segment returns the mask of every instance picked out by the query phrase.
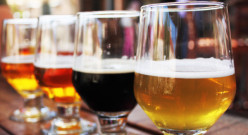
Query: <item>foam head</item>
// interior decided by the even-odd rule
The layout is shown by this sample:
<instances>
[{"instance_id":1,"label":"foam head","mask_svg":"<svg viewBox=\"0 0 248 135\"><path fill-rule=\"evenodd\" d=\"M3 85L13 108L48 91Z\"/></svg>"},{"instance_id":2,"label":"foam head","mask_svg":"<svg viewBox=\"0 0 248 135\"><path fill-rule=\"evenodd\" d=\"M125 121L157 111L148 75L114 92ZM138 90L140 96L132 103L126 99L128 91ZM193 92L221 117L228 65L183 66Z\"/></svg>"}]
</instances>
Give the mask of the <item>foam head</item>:
<instances>
[{"instance_id":1,"label":"foam head","mask_svg":"<svg viewBox=\"0 0 248 135\"><path fill-rule=\"evenodd\" d=\"M163 61L142 61L138 62L135 72L146 75L175 78L214 78L227 76L235 74L234 73L234 68L232 63L231 60L222 60L211 58L199 58L197 59L188 59L178 60L178 59Z\"/></svg>"}]
</instances>

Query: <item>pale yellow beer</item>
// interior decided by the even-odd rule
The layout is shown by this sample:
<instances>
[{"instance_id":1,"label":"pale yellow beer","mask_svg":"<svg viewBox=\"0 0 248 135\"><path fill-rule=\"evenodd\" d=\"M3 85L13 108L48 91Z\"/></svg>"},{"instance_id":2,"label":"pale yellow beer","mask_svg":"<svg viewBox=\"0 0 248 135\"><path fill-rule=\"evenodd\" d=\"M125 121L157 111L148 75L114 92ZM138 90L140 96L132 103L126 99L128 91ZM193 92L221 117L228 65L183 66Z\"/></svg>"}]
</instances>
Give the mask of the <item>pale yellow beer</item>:
<instances>
[{"instance_id":1,"label":"pale yellow beer","mask_svg":"<svg viewBox=\"0 0 248 135\"><path fill-rule=\"evenodd\" d=\"M178 61L174 63L174 65L168 62L163 64L155 62L152 66L155 71L151 70L148 66L147 70L138 70L135 74L135 79L134 88L137 101L156 126L162 130L164 129L181 130L190 130L201 129L205 130L211 127L217 120L228 108L234 97L236 88L234 72L233 68L230 69L224 68L220 70L224 66L209 62L205 69L200 63L198 66L200 68L194 68L195 64L187 67L183 67L183 61ZM211 64L215 65L219 69L211 68ZM180 72L176 70L180 68Z\"/></svg>"},{"instance_id":2,"label":"pale yellow beer","mask_svg":"<svg viewBox=\"0 0 248 135\"><path fill-rule=\"evenodd\" d=\"M34 96L38 96L42 95L42 92L39 90L37 90L38 86L38 84L35 78L34 71L33 59L33 55L25 55L23 56L10 56L2 58L1 68L3 76L5 77L8 82L21 96L26 97Z\"/></svg>"}]
</instances>

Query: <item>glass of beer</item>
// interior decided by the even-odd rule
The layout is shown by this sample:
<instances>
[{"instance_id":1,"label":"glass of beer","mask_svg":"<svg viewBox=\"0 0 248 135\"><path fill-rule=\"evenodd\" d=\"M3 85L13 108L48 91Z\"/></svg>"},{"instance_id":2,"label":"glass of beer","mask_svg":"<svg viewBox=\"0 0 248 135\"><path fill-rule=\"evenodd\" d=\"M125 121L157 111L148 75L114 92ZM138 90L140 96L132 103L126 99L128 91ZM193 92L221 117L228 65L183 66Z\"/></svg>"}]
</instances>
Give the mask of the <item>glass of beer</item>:
<instances>
[{"instance_id":1,"label":"glass of beer","mask_svg":"<svg viewBox=\"0 0 248 135\"><path fill-rule=\"evenodd\" d=\"M2 74L10 85L24 98L24 106L14 111L10 117L11 120L21 122L35 122L47 120L53 117L55 114L54 112L50 112L49 108L43 105L43 92L38 88L38 84L35 78L34 73L34 68L33 64L34 56L34 48L36 41L36 37L37 19L10 19L4 20L3 25L3 32L1 53L1 68Z\"/></svg>"},{"instance_id":2,"label":"glass of beer","mask_svg":"<svg viewBox=\"0 0 248 135\"><path fill-rule=\"evenodd\" d=\"M164 134L178 134L182 135L195 134L204 134L218 119L228 108L232 102L236 90L234 66L233 61L229 24L227 9L227 5L220 2L199 2L187 2L165 3L146 5L141 7L140 29L139 33L137 53L137 65L135 69L135 79L134 86L135 96L138 103L153 122ZM202 39L208 39L207 41L212 43L206 46L205 43L201 43Z\"/></svg>"},{"instance_id":3,"label":"glass of beer","mask_svg":"<svg viewBox=\"0 0 248 135\"><path fill-rule=\"evenodd\" d=\"M46 123L42 126L42 131L46 134L79 134L85 132L90 132L96 129L96 124L85 120L82 120L79 115L81 99L77 92L75 90L72 83L72 71L74 43L75 27L75 23L76 17L71 15L45 15L38 18L37 38L37 42L35 50L35 60L34 64L35 68L35 76L38 81L41 88L49 98L53 99L57 106L57 117L50 122Z\"/></svg>"},{"instance_id":4,"label":"glass of beer","mask_svg":"<svg viewBox=\"0 0 248 135\"><path fill-rule=\"evenodd\" d=\"M139 12L133 11L96 11L94 12L82 12L77 14L75 50L74 53L73 78L73 85L85 103L94 111L95 111L98 117L101 130L100 132L104 134L116 134L120 133L125 134L125 126L127 121L127 117L132 109L137 105L133 90L135 56L136 40L137 36L136 36L139 14Z\"/></svg>"}]
</instances>

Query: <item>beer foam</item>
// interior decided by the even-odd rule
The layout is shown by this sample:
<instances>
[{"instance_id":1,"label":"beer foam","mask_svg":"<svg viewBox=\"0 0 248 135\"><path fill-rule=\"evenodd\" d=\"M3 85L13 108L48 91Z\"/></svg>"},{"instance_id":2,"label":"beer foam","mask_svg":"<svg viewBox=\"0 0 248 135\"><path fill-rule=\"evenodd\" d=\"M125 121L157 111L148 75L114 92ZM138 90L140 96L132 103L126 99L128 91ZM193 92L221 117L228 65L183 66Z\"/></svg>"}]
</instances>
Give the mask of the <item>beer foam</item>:
<instances>
[{"instance_id":1,"label":"beer foam","mask_svg":"<svg viewBox=\"0 0 248 135\"><path fill-rule=\"evenodd\" d=\"M34 59L34 55L18 55L16 56L11 56L3 57L1 61L3 62L1 63L16 64L22 64L33 63Z\"/></svg>"},{"instance_id":2,"label":"beer foam","mask_svg":"<svg viewBox=\"0 0 248 135\"><path fill-rule=\"evenodd\" d=\"M134 66L135 62L134 60L120 59L102 59L104 60L98 59L87 59L89 60L85 60L80 63L76 63L74 67L73 68L74 72L75 71L87 73L100 74L109 74L126 73L130 73L134 72ZM78 62L77 60L76 62Z\"/></svg>"},{"instance_id":3,"label":"beer foam","mask_svg":"<svg viewBox=\"0 0 248 135\"><path fill-rule=\"evenodd\" d=\"M234 71L233 62L229 60L221 60L213 58L199 58L195 59L185 59L181 60L177 59L172 60L160 61L141 61L137 63L137 68L136 66L135 72L146 75L163 77L178 78L215 78L229 76L234 74Z\"/></svg>"},{"instance_id":4,"label":"beer foam","mask_svg":"<svg viewBox=\"0 0 248 135\"><path fill-rule=\"evenodd\" d=\"M59 56L47 55L43 55L45 56L40 55L38 59L34 62L34 66L36 67L43 68L47 68L45 69L50 68L72 68L73 62L73 56Z\"/></svg>"}]
</instances>

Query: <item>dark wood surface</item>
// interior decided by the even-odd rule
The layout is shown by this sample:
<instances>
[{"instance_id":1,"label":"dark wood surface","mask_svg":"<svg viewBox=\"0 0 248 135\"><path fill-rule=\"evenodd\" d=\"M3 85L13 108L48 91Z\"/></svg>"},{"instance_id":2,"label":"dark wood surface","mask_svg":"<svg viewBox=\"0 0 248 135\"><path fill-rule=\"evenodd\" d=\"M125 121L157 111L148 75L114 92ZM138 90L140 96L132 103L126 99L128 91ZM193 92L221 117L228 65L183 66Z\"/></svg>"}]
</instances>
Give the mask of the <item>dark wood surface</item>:
<instances>
[{"instance_id":1,"label":"dark wood surface","mask_svg":"<svg viewBox=\"0 0 248 135\"><path fill-rule=\"evenodd\" d=\"M43 123L20 123L9 120L10 113L19 107L23 104L23 99L8 85L4 79L0 75L0 135L40 135L40 125ZM207 133L207 135L248 135L248 121L247 117L242 117L234 115L226 114L220 118L217 122ZM144 112L143 112L139 106L136 107L131 113L128 119L127 129L129 133L140 135L161 135L161 133L154 125ZM96 122L97 120L96 116L92 113L89 112L82 108L80 113L81 117L90 121ZM43 101L47 105L54 108L54 103L47 99Z\"/></svg>"}]
</instances>

